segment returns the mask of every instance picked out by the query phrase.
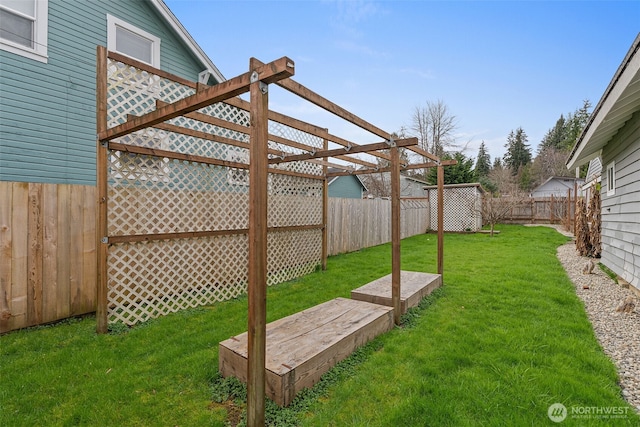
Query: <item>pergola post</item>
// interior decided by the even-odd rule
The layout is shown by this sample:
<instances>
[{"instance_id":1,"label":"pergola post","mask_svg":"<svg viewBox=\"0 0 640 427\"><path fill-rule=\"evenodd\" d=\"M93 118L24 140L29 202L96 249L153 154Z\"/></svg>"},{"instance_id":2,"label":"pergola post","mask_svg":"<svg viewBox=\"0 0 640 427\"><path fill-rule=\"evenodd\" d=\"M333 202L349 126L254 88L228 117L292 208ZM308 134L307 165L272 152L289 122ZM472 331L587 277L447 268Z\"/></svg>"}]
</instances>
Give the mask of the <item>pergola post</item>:
<instances>
[{"instance_id":1,"label":"pergola post","mask_svg":"<svg viewBox=\"0 0 640 427\"><path fill-rule=\"evenodd\" d=\"M96 307L97 333L103 334L108 332L108 293L107 270L108 243L104 240L108 235L107 210L108 183L107 178L107 164L108 158L107 148L97 140L96 169L97 201L96 228L96 284L97 298ZM107 130L107 48L98 45L96 52L96 119L97 135Z\"/></svg>"},{"instance_id":2,"label":"pergola post","mask_svg":"<svg viewBox=\"0 0 640 427\"><path fill-rule=\"evenodd\" d=\"M321 267L323 271L327 269L328 249L328 202L329 204L328 195L328 188L327 167L326 163L329 159L325 156L324 160L325 164L323 166L323 186L322 209L322 222L323 226L322 233L322 255ZM323 142L323 150L328 151L328 140L325 138Z\"/></svg>"},{"instance_id":3,"label":"pergola post","mask_svg":"<svg viewBox=\"0 0 640 427\"><path fill-rule=\"evenodd\" d=\"M444 243L444 172L444 168L442 164L437 166L437 218L438 233L437 242L437 270L438 274L443 275L443 265Z\"/></svg>"},{"instance_id":4,"label":"pergola post","mask_svg":"<svg viewBox=\"0 0 640 427\"><path fill-rule=\"evenodd\" d=\"M250 92L250 151L249 174L249 209L248 244L249 248L248 271L248 314L247 425L252 427L264 425L265 415L265 376L266 344L266 292L267 270L267 240L268 142L268 85L258 80L258 73L254 71L258 66L253 57L250 62L251 77Z\"/></svg>"},{"instance_id":5,"label":"pergola post","mask_svg":"<svg viewBox=\"0 0 640 427\"><path fill-rule=\"evenodd\" d=\"M400 217L401 213L400 204L400 172L399 149L395 144L390 150L391 158L391 224L392 246L392 302L394 310L394 320L396 325L400 325L401 311L400 297L401 283L401 230Z\"/></svg>"}]
</instances>

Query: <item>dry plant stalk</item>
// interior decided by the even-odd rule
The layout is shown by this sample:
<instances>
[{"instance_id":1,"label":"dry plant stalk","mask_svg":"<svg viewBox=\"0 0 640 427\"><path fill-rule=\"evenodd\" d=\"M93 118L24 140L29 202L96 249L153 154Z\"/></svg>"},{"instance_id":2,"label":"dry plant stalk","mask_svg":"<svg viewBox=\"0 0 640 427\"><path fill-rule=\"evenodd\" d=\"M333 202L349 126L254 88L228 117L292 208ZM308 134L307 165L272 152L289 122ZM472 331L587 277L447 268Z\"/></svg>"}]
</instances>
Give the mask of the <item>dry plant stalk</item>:
<instances>
[{"instance_id":1,"label":"dry plant stalk","mask_svg":"<svg viewBox=\"0 0 640 427\"><path fill-rule=\"evenodd\" d=\"M592 196L590 200L587 215L590 231L591 256L598 258L601 256L601 197L599 189L594 182L592 186Z\"/></svg>"},{"instance_id":2,"label":"dry plant stalk","mask_svg":"<svg viewBox=\"0 0 640 427\"><path fill-rule=\"evenodd\" d=\"M580 198L577 203L576 226L576 248L581 256L590 256L592 251L590 231L588 221L587 208L584 199Z\"/></svg>"}]
</instances>

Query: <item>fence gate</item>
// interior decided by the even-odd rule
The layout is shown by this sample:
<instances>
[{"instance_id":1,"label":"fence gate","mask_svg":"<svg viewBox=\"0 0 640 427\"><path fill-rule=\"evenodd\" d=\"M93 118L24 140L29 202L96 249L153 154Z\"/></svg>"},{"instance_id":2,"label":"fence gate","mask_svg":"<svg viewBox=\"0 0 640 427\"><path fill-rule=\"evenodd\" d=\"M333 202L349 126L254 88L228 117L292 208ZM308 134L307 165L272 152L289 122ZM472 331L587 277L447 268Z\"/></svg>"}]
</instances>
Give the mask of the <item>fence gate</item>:
<instances>
[{"instance_id":1,"label":"fence gate","mask_svg":"<svg viewBox=\"0 0 640 427\"><path fill-rule=\"evenodd\" d=\"M249 116L247 104L236 97L113 140L106 145L106 166L102 166L107 184L107 279L108 323L119 322L131 325L178 310L230 299L246 291L248 276L248 178ZM269 173L268 240L268 284L275 284L312 272L322 261L323 167L317 163L303 161L279 164L279 173ZM196 93L197 84L129 60L113 52L106 59L106 111L108 128L124 123L129 115L141 115L156 109L158 103L171 103ZM271 149L297 154L304 151L271 140L285 140L321 149L324 143L323 139L271 119L269 126Z\"/></svg>"}]
</instances>

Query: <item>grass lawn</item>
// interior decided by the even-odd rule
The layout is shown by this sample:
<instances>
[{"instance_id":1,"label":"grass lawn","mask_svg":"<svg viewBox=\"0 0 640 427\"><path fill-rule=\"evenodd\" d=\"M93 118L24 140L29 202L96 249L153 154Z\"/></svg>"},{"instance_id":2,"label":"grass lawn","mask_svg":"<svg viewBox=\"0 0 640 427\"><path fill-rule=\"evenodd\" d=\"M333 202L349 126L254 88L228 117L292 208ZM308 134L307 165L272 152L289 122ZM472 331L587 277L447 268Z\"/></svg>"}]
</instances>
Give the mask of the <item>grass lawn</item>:
<instances>
[{"instance_id":1,"label":"grass lawn","mask_svg":"<svg viewBox=\"0 0 640 427\"><path fill-rule=\"evenodd\" d=\"M556 247L567 239L552 229L542 227L498 226L502 233L493 238L482 234L446 235L444 287L422 308L414 312L407 327L398 328L376 339L325 386L294 413L301 425L322 426L366 425L377 426L451 425L524 426L553 425L546 413L551 403L564 403L570 415L561 425L640 425L640 418L621 398L614 367L599 347L582 306L555 255ZM188 426L225 425L228 406L212 402L217 384L218 342L246 330L246 297L171 315L118 334L95 335L95 319L72 320L58 325L14 332L0 337L0 426L108 425L113 426ZM349 297L350 290L390 272L390 245L384 245L328 259L328 270L268 289L268 318L269 322L338 296ZM434 272L436 263L436 235L423 235L403 240L403 269ZM572 419L572 408L582 411L589 407L622 409L627 418L615 420L598 418Z\"/></svg>"}]
</instances>

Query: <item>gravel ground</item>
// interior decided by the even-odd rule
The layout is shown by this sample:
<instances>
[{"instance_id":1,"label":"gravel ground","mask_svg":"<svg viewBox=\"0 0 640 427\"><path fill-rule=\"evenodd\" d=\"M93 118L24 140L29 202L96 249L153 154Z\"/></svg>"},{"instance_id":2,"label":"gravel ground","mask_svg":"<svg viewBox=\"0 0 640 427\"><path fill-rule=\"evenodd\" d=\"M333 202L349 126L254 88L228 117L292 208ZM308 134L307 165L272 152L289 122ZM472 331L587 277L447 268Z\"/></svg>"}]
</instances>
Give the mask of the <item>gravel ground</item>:
<instances>
[{"instance_id":1,"label":"gravel ground","mask_svg":"<svg viewBox=\"0 0 640 427\"><path fill-rule=\"evenodd\" d=\"M575 242L573 241L558 248L557 255L574 285L578 296L584 303L586 311L594 329L597 338L607 355L613 360L618 370L623 397L640 412L640 299L628 289L624 288L609 277L597 266L597 262L592 274L584 274L583 270L589 258L580 256L575 248ZM628 297L632 297L635 304L634 310L630 312L620 312L616 311Z\"/></svg>"}]
</instances>

